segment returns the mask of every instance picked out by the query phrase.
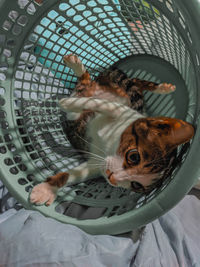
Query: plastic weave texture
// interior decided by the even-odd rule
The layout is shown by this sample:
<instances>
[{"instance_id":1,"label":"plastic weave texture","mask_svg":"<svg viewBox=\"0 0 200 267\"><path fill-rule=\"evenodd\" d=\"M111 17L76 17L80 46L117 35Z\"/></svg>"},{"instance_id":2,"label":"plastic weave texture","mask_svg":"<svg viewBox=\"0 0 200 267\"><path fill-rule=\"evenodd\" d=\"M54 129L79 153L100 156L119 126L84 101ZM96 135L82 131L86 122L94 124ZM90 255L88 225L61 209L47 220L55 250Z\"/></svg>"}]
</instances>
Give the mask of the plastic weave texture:
<instances>
[{"instance_id":1,"label":"plastic weave texture","mask_svg":"<svg viewBox=\"0 0 200 267\"><path fill-rule=\"evenodd\" d=\"M200 174L198 153L200 149L199 137L200 85L200 50L199 46L200 26L200 2L196 0L91 0L87 1L83 0L0 0L0 162L0 178L14 197L28 209L35 209L62 222L75 225L92 234L119 234L143 226L165 213L180 201L191 188ZM100 177L96 179L60 190L57 200L50 207L30 205L28 198L30 191L36 183L43 181L46 177L61 171L66 171L80 163L81 157L73 153L63 129L66 115L59 110L58 100L71 94L75 86L77 80L72 71L63 64L62 59L63 55L71 53L77 54L93 77L114 63L131 77L136 77L157 82L170 82L176 85L176 92L165 96L153 94L149 92L145 94L146 112L152 116L160 115L180 118L192 123L196 128L196 134L190 144L179 148L177 160L168 174L168 178L161 187L147 195L138 194L110 186Z\"/></svg>"}]
</instances>

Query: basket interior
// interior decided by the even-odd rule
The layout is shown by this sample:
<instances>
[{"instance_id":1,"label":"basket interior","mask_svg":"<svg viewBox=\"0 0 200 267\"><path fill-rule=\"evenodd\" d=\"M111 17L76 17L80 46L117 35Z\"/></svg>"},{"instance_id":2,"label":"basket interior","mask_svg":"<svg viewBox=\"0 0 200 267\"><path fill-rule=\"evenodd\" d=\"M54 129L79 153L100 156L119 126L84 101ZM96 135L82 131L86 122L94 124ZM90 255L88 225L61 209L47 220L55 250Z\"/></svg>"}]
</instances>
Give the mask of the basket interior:
<instances>
[{"instance_id":1,"label":"basket interior","mask_svg":"<svg viewBox=\"0 0 200 267\"><path fill-rule=\"evenodd\" d=\"M74 88L77 80L72 71L63 64L62 59L63 55L73 53L78 55L94 78L100 72L115 63L131 77L136 77L157 82L171 82L177 85L176 93L164 96L149 93L145 93L146 110L149 115L154 116L160 115L181 118L194 124L197 101L197 91L195 71L199 63L198 54L191 50L191 46L193 42L192 37L184 16L173 0L154 1L132 0L115 0L111 1L103 0L81 1L77 0L61 1L46 1L18 0L7 6L7 13L2 20L0 39L1 46L0 79L2 83L0 90L0 120L1 124L0 139L0 155L2 155L2 169L10 178L5 177L5 182L15 196L26 206L30 207L27 201L29 192L34 185L49 176L60 171L65 171L80 164L81 157L72 153L72 149L63 131L62 124L65 120L65 114L61 113L57 103L59 99L70 95ZM53 212L55 219L58 213L63 215L66 219L70 216L79 220L82 219L117 216L138 209L157 196L175 176L179 168L175 168L170 172L170 176L160 189L156 190L145 196L122 189L111 187L101 178L64 189L60 193L58 199L51 208L46 208L46 213ZM187 148L179 148L180 158L179 163L185 159Z\"/></svg>"}]
</instances>

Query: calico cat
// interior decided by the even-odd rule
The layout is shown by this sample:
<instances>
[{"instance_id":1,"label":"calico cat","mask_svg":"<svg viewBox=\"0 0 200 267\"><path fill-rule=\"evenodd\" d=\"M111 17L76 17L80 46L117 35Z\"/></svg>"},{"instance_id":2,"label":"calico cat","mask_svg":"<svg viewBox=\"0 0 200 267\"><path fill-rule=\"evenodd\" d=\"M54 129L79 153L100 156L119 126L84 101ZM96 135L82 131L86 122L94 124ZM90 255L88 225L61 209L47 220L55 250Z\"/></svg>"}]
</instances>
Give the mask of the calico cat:
<instances>
[{"instance_id":1,"label":"calico cat","mask_svg":"<svg viewBox=\"0 0 200 267\"><path fill-rule=\"evenodd\" d=\"M62 110L66 112L68 121L66 134L74 147L88 155L88 159L77 167L67 172L61 172L53 176L47 178L45 182L39 184L34 187L30 195L30 202L37 204L44 204L49 205L55 200L58 189L66 185L82 182L90 178L94 178L102 175L113 186L131 189L135 192L148 192L154 188L162 178L163 173L169 166L171 158L178 145L188 142L194 136L194 129L192 125L179 119L163 117L147 117L141 113L143 106L143 90L149 90L156 93L164 94L172 92L176 89L174 85L165 83L158 84L151 82L128 78L122 71L114 67L102 73L94 81L77 56L72 54L64 56L63 60L68 67L72 68L74 73L80 78L74 92L69 98L61 99L59 103Z\"/></svg>"}]
</instances>

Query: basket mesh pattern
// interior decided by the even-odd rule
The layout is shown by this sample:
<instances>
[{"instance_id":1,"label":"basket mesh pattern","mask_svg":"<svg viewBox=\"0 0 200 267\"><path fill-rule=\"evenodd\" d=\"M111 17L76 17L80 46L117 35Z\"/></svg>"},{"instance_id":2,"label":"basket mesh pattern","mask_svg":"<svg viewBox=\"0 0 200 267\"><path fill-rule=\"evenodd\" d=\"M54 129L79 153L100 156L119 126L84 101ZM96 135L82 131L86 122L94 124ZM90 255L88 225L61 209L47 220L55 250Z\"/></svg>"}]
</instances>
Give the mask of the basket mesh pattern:
<instances>
[{"instance_id":1,"label":"basket mesh pattern","mask_svg":"<svg viewBox=\"0 0 200 267\"><path fill-rule=\"evenodd\" d=\"M2 171L6 184L11 191L25 206L30 207L27 201L29 192L34 184L59 171L65 171L78 165L82 158L74 153L63 131L62 125L66 116L61 112L57 104L59 99L67 96L72 92L77 80L72 71L63 64L62 59L63 55L73 53L78 55L93 76L122 59L135 55L150 55L163 59L174 67L179 73L184 83L187 96L187 109L182 118L194 124L197 104L197 81L195 74L199 66L199 57L198 52L191 48L194 42L184 14L173 0L146 1L140 0L97 0L85 1L73 0L65 1L15 0L8 6L3 5L5 15L1 17L0 44L0 51L1 55L0 64L0 154ZM173 178L178 169L170 169L171 176L160 189L152 192L146 196L130 192L126 190L112 188L101 179L97 181L91 181L67 188L60 192L58 200L51 208L41 208L43 212L61 220L77 224L77 219L69 220L69 215L66 211L69 203L80 204L88 209L93 208L99 209L98 217L102 216L107 218L119 216L128 212L134 212L159 195ZM145 96L147 113L154 115L177 116L173 95L165 96L154 95L148 92ZM129 76L160 82L160 78L142 69L126 70ZM186 157L186 146L179 150L179 157L174 167ZM66 215L57 215L61 213Z\"/></svg>"}]
</instances>

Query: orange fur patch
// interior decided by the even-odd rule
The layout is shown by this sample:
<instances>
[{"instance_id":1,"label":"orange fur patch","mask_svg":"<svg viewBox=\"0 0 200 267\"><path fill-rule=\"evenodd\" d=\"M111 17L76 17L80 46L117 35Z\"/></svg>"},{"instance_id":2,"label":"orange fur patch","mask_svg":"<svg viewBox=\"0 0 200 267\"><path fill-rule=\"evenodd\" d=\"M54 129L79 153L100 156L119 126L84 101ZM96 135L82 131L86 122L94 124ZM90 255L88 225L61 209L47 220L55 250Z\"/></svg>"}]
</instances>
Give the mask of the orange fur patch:
<instances>
[{"instance_id":1,"label":"orange fur patch","mask_svg":"<svg viewBox=\"0 0 200 267\"><path fill-rule=\"evenodd\" d=\"M60 188L64 186L68 179L69 175L67 172L61 172L53 176L47 178L46 182L52 186L56 186L56 187Z\"/></svg>"}]
</instances>

